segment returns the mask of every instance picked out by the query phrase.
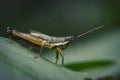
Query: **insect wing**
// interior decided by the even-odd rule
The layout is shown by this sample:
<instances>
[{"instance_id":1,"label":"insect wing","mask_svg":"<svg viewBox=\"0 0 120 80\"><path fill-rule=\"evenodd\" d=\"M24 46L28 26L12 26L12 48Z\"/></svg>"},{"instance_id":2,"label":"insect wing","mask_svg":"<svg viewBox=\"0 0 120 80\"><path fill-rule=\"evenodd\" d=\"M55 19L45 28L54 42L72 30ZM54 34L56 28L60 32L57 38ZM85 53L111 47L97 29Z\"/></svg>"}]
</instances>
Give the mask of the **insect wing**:
<instances>
[{"instance_id":1,"label":"insect wing","mask_svg":"<svg viewBox=\"0 0 120 80\"><path fill-rule=\"evenodd\" d=\"M55 37L44 34L33 30L30 30L30 34L36 37L49 42L52 43L64 42L66 39L66 37Z\"/></svg>"},{"instance_id":2,"label":"insect wing","mask_svg":"<svg viewBox=\"0 0 120 80\"><path fill-rule=\"evenodd\" d=\"M37 31L31 30L30 29L30 34L36 37L43 39L43 40L47 40L51 38L50 36Z\"/></svg>"}]
</instances>

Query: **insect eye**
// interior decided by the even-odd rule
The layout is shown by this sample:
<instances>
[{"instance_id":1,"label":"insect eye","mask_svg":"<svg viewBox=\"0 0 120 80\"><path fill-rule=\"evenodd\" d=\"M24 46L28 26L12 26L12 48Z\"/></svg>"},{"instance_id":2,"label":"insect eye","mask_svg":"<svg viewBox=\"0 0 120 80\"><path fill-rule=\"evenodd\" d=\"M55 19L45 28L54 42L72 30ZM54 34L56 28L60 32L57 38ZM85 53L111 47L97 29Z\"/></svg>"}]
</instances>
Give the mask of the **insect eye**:
<instances>
[{"instance_id":1,"label":"insect eye","mask_svg":"<svg viewBox=\"0 0 120 80\"><path fill-rule=\"evenodd\" d=\"M74 39L74 36L69 36L68 35L67 40L69 40L69 41Z\"/></svg>"}]
</instances>

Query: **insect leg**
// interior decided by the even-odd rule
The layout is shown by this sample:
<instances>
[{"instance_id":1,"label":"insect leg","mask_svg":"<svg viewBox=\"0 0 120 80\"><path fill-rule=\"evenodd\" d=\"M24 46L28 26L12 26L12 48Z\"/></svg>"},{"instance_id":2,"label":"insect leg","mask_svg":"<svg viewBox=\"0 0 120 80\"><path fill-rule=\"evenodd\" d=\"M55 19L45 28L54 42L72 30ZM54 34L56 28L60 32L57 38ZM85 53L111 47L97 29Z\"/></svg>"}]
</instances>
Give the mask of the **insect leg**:
<instances>
[{"instance_id":1,"label":"insect leg","mask_svg":"<svg viewBox=\"0 0 120 80\"><path fill-rule=\"evenodd\" d=\"M31 46L30 45L29 50L32 50L33 48L33 46Z\"/></svg>"},{"instance_id":2,"label":"insect leg","mask_svg":"<svg viewBox=\"0 0 120 80\"><path fill-rule=\"evenodd\" d=\"M56 49L56 62L55 63L57 64L59 57L60 52L59 51L57 47Z\"/></svg>"},{"instance_id":3,"label":"insect leg","mask_svg":"<svg viewBox=\"0 0 120 80\"><path fill-rule=\"evenodd\" d=\"M45 43L44 42L41 46L40 53L36 55L34 58L36 58L40 57L40 54L41 54Z\"/></svg>"},{"instance_id":4,"label":"insect leg","mask_svg":"<svg viewBox=\"0 0 120 80\"><path fill-rule=\"evenodd\" d=\"M62 58L62 67L64 64L64 56L62 51L61 48L57 48Z\"/></svg>"},{"instance_id":5,"label":"insect leg","mask_svg":"<svg viewBox=\"0 0 120 80\"><path fill-rule=\"evenodd\" d=\"M42 52L44 44L41 46L39 57Z\"/></svg>"},{"instance_id":6,"label":"insect leg","mask_svg":"<svg viewBox=\"0 0 120 80\"><path fill-rule=\"evenodd\" d=\"M30 50L32 50L35 46L35 45L28 42L27 42L23 45L25 46Z\"/></svg>"}]
</instances>

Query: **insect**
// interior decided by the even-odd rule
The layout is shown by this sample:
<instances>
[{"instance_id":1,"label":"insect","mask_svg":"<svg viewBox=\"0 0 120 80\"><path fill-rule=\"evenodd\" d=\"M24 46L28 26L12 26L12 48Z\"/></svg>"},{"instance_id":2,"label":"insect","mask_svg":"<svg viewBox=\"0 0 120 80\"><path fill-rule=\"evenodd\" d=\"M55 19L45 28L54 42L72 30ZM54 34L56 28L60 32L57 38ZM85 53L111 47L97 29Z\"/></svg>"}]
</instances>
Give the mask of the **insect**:
<instances>
[{"instance_id":1,"label":"insect","mask_svg":"<svg viewBox=\"0 0 120 80\"><path fill-rule=\"evenodd\" d=\"M37 58L40 57L41 54L42 52L43 47L51 49L56 49L56 61L55 63L57 64L59 58L59 54L62 58L62 64L60 65L64 65L64 59L63 50L66 49L67 46L74 40L82 36L94 31L103 27L104 26L102 26L95 28L91 29L84 33L77 36L73 36L61 37L56 37L47 35L33 30L29 30L31 31L29 33L25 33L21 32L15 30L10 27L7 27L7 31L9 35L9 38L16 38L24 40L34 45L35 46L39 47L40 46L41 46L40 53L40 54L38 54L33 58ZM34 46L30 46L29 49L31 50L33 47Z\"/></svg>"}]
</instances>

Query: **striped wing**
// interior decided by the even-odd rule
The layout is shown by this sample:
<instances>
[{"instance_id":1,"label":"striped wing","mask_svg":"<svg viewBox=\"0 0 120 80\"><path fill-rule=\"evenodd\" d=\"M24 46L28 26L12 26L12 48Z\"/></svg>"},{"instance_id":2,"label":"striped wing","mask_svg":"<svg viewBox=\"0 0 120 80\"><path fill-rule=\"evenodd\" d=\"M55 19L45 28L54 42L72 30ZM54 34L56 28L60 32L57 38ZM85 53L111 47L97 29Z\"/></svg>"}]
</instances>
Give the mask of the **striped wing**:
<instances>
[{"instance_id":1,"label":"striped wing","mask_svg":"<svg viewBox=\"0 0 120 80\"><path fill-rule=\"evenodd\" d=\"M66 39L66 37L55 37L44 34L33 30L30 30L30 34L39 38L43 40L45 40L51 43L53 43L64 42Z\"/></svg>"},{"instance_id":2,"label":"striped wing","mask_svg":"<svg viewBox=\"0 0 120 80\"><path fill-rule=\"evenodd\" d=\"M44 39L42 40L47 40L51 38L50 36L39 32L38 31L30 30L30 34L39 38Z\"/></svg>"}]
</instances>

